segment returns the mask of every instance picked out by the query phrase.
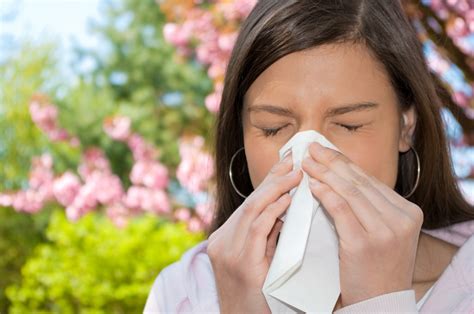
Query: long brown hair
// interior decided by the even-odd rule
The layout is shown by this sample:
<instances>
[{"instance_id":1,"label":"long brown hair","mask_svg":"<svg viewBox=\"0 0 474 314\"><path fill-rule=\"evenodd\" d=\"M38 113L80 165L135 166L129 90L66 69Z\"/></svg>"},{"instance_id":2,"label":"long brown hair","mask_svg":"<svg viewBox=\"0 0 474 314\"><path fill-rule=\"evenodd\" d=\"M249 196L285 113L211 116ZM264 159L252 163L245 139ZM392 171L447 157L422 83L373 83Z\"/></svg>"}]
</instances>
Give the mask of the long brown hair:
<instances>
[{"instance_id":1,"label":"long brown hair","mask_svg":"<svg viewBox=\"0 0 474 314\"><path fill-rule=\"evenodd\" d=\"M412 145L418 153L421 163L421 175L418 187L408 199L422 208L424 213L423 228L430 229L442 227L455 223L474 219L474 208L462 196L453 173L447 140L441 117L441 101L435 84L424 61L421 44L418 40L415 32L404 14L399 1L392 0L260 0L242 26L227 68L222 99L215 127L216 196L216 212L210 233L220 227L241 204L244 200L234 191L228 176L231 158L243 144L242 111L243 97L250 86L262 72L277 60L291 53L330 43L354 42L365 44L377 60L384 65L397 94L401 112L415 106L417 121ZM400 156L395 191L405 196L412 188L416 177L416 160L412 151ZM253 190L244 156L241 152L233 163L234 181L239 189L247 195Z\"/></svg>"}]
</instances>

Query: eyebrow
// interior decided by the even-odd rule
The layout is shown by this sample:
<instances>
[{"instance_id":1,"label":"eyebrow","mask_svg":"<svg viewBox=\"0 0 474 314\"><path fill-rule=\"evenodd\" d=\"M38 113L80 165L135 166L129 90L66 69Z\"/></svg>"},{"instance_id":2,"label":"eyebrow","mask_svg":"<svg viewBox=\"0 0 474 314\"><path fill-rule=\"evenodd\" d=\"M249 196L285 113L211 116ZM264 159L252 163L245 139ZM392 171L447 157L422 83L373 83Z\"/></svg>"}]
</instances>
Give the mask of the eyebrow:
<instances>
[{"instance_id":1,"label":"eyebrow","mask_svg":"<svg viewBox=\"0 0 474 314\"><path fill-rule=\"evenodd\" d=\"M328 109L325 114L328 117L345 114L350 112L354 112L368 110L372 110L378 107L379 105L378 103L370 102L364 102L360 103L348 104ZM248 110L249 112L254 111L263 111L279 115L286 116L294 116L293 111L289 108L266 104L256 105L249 106Z\"/></svg>"},{"instance_id":2,"label":"eyebrow","mask_svg":"<svg viewBox=\"0 0 474 314\"><path fill-rule=\"evenodd\" d=\"M249 106L248 110L249 112L253 111L257 111L258 112L263 111L279 115L286 116L294 116L293 112L291 109L284 107L277 106L273 105L263 104L261 105L255 105Z\"/></svg>"},{"instance_id":3,"label":"eyebrow","mask_svg":"<svg viewBox=\"0 0 474 314\"><path fill-rule=\"evenodd\" d=\"M326 116L330 117L332 116L341 115L346 113L353 112L376 109L379 105L378 103L370 102L363 102L361 103L349 104L329 109L326 112Z\"/></svg>"}]
</instances>

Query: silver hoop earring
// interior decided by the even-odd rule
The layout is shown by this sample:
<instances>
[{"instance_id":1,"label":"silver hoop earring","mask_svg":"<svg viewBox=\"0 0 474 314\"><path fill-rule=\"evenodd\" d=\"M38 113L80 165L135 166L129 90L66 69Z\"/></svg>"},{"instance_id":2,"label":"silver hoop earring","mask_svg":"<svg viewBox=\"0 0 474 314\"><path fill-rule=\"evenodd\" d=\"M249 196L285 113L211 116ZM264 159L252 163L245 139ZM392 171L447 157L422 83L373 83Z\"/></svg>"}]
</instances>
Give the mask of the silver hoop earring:
<instances>
[{"instance_id":1,"label":"silver hoop earring","mask_svg":"<svg viewBox=\"0 0 474 314\"><path fill-rule=\"evenodd\" d=\"M402 197L406 198L410 197L413 194L417 187L419 183L421 169L421 165L419 157L415 149L411 146L410 145L410 149L412 149L415 155L417 164L417 175L414 187L412 189L409 194L408 194Z\"/></svg>"},{"instance_id":2,"label":"silver hoop earring","mask_svg":"<svg viewBox=\"0 0 474 314\"><path fill-rule=\"evenodd\" d=\"M242 147L234 153L231 159L230 165L229 168L229 177L233 188L238 195L245 199L248 197L239 191L234 182L233 177L232 168L234 160L237 155L240 151L244 150L244 147Z\"/></svg>"}]
</instances>

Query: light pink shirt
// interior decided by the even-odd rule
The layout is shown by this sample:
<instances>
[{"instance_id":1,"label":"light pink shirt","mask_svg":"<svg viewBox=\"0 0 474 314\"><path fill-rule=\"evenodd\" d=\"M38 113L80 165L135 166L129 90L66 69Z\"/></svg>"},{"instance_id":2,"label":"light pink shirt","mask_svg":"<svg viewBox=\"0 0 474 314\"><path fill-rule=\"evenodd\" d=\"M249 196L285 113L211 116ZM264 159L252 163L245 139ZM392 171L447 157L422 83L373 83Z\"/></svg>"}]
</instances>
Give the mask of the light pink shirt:
<instances>
[{"instance_id":1,"label":"light pink shirt","mask_svg":"<svg viewBox=\"0 0 474 314\"><path fill-rule=\"evenodd\" d=\"M406 290L386 294L357 303L340 309L333 313L380 313L385 312L408 313L467 313L474 314L474 220L435 230L422 230L424 232L460 247L448 266L435 283L419 302L416 302L414 290ZM154 282L145 305L144 313L219 313L218 297L213 272L209 258L206 252L207 240L200 243L187 251L180 260L164 268Z\"/></svg>"}]
</instances>

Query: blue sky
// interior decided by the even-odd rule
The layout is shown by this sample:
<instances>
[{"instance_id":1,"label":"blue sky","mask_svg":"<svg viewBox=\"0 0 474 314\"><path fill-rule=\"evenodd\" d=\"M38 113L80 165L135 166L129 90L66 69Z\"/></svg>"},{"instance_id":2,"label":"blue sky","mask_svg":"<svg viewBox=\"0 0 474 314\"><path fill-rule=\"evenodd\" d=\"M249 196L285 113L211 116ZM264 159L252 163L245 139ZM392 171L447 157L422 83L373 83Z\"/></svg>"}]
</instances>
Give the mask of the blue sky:
<instances>
[{"instance_id":1,"label":"blue sky","mask_svg":"<svg viewBox=\"0 0 474 314\"><path fill-rule=\"evenodd\" d=\"M90 35L88 31L88 26L91 20L100 20L100 0L0 0L0 58L3 58L14 45L18 41L25 39L41 42L45 39L50 39L59 43L64 53L64 60L60 60L65 68L72 57L71 49L74 45L78 45L82 47L97 48L98 44L95 36Z\"/></svg>"}]
</instances>

